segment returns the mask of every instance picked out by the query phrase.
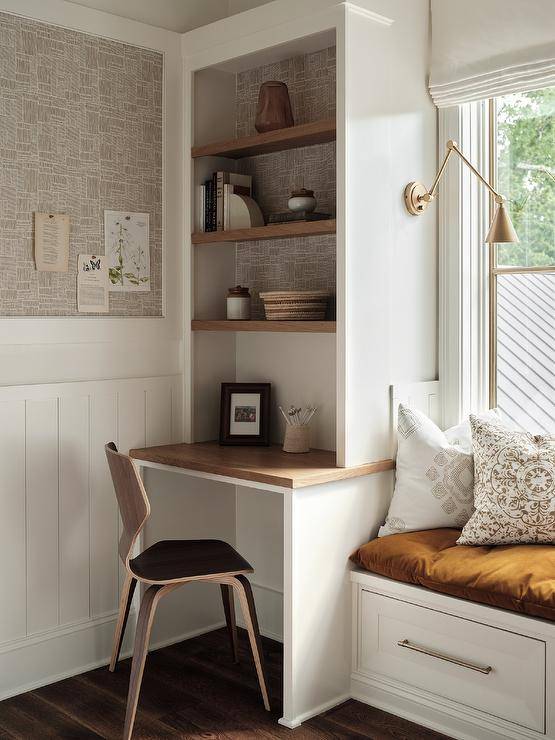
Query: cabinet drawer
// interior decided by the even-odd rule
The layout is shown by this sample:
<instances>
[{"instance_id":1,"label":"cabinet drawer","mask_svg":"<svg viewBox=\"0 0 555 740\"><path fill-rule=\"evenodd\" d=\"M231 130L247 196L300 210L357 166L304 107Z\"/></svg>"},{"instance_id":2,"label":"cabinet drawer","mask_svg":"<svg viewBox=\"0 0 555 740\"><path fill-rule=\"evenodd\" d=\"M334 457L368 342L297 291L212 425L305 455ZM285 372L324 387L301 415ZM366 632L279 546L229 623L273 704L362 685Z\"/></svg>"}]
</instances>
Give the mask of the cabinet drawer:
<instances>
[{"instance_id":1,"label":"cabinet drawer","mask_svg":"<svg viewBox=\"0 0 555 740\"><path fill-rule=\"evenodd\" d=\"M358 668L361 673L380 674L537 731L544 732L545 716L545 646L544 642L366 591L361 590Z\"/></svg>"}]
</instances>

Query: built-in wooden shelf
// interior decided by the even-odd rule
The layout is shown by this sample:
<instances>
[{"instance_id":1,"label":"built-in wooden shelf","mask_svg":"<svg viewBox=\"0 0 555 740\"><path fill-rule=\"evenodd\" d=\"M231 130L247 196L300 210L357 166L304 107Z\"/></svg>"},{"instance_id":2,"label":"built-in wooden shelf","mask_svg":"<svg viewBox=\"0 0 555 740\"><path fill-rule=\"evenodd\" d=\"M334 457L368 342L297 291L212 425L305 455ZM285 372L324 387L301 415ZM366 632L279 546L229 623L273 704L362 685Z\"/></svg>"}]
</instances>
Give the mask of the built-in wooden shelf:
<instances>
[{"instance_id":1,"label":"built-in wooden shelf","mask_svg":"<svg viewBox=\"0 0 555 740\"><path fill-rule=\"evenodd\" d=\"M190 155L194 158L206 156L221 156L235 159L250 156L325 143L335 140L336 136L336 125L335 118L319 121L240 138L217 142L192 148Z\"/></svg>"},{"instance_id":2,"label":"built-in wooden shelf","mask_svg":"<svg viewBox=\"0 0 555 740\"><path fill-rule=\"evenodd\" d=\"M394 469L394 462L390 458L353 467L336 467L336 452L313 449L307 453L294 455L283 452L280 446L274 445L267 447L223 447L214 441L201 443L168 445L131 450L129 455L137 461L201 472L211 475L278 486L291 489L296 489L319 484L363 476Z\"/></svg>"},{"instance_id":3,"label":"built-in wooden shelf","mask_svg":"<svg viewBox=\"0 0 555 740\"><path fill-rule=\"evenodd\" d=\"M320 333L336 333L336 321L279 321L257 320L252 321L236 320L192 320L191 327L193 331L260 332L297 332Z\"/></svg>"},{"instance_id":4,"label":"built-in wooden shelf","mask_svg":"<svg viewBox=\"0 0 555 740\"><path fill-rule=\"evenodd\" d=\"M271 239L332 234L336 232L336 219L328 220L283 223L251 228L211 232L197 232L192 234L191 239L193 244L202 244Z\"/></svg>"}]
</instances>

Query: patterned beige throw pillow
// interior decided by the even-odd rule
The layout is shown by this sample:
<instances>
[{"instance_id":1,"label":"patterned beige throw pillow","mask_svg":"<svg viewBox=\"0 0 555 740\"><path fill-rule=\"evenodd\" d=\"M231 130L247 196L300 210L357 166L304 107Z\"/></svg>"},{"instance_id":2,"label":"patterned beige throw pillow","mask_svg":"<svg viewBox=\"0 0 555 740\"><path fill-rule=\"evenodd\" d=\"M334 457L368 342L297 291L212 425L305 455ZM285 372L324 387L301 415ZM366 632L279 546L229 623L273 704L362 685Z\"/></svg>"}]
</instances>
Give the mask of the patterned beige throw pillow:
<instances>
[{"instance_id":1,"label":"patterned beige throw pillow","mask_svg":"<svg viewBox=\"0 0 555 740\"><path fill-rule=\"evenodd\" d=\"M457 542L464 545L488 545L538 543L555 544L555 435L534 436L525 432L511 431L471 415L475 473L474 503L475 511L463 530Z\"/></svg>"},{"instance_id":2,"label":"patterned beige throw pillow","mask_svg":"<svg viewBox=\"0 0 555 740\"><path fill-rule=\"evenodd\" d=\"M398 410L398 445L395 488L385 523L379 530L378 537L404 532L447 527L460 528L467 522L473 511L473 478L474 472L470 424L468 420L443 432L431 419L419 411L400 404ZM495 423L502 423L496 410L490 410L483 417Z\"/></svg>"}]
</instances>

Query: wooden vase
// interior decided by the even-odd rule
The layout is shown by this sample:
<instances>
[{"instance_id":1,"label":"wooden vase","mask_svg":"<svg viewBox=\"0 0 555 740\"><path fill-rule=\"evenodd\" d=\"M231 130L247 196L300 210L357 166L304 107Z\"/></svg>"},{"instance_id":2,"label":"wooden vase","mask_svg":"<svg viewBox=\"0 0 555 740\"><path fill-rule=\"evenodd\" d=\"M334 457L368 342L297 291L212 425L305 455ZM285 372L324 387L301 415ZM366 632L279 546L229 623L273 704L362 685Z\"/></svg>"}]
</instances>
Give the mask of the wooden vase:
<instances>
[{"instance_id":1,"label":"wooden vase","mask_svg":"<svg viewBox=\"0 0 555 740\"><path fill-rule=\"evenodd\" d=\"M269 81L262 84L260 89L255 122L255 127L258 132L262 133L293 126L294 122L287 85L283 82L277 81Z\"/></svg>"}]
</instances>

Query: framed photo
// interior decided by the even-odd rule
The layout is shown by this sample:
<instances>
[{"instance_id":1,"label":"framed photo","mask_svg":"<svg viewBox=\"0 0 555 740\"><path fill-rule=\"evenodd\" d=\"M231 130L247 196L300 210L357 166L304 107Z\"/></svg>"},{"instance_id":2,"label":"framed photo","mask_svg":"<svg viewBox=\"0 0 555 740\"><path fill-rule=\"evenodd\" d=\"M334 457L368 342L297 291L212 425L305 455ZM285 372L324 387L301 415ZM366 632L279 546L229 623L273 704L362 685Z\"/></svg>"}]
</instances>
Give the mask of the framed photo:
<instances>
[{"instance_id":1,"label":"framed photo","mask_svg":"<svg viewBox=\"0 0 555 740\"><path fill-rule=\"evenodd\" d=\"M220 425L220 445L250 445L269 446L270 401L271 383L222 383L221 390Z\"/></svg>"}]
</instances>

